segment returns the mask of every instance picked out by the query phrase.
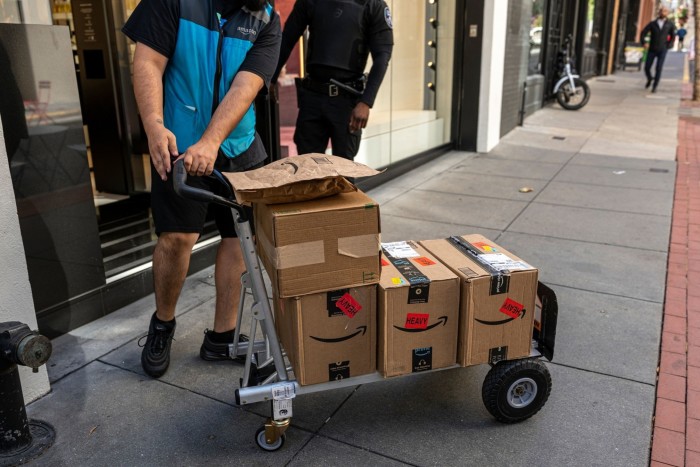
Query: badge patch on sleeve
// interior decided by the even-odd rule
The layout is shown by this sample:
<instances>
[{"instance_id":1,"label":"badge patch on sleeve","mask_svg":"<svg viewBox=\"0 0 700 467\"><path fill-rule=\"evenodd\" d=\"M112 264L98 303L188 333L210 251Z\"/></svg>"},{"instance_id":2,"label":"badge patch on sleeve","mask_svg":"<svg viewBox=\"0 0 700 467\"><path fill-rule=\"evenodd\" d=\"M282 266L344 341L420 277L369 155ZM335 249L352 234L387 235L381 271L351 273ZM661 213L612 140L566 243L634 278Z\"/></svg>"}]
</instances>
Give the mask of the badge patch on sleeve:
<instances>
[{"instance_id":1,"label":"badge patch on sleeve","mask_svg":"<svg viewBox=\"0 0 700 467\"><path fill-rule=\"evenodd\" d=\"M389 28L393 29L393 25L391 15L389 8L390 7L385 7L384 13L384 17L386 22L389 27Z\"/></svg>"}]
</instances>

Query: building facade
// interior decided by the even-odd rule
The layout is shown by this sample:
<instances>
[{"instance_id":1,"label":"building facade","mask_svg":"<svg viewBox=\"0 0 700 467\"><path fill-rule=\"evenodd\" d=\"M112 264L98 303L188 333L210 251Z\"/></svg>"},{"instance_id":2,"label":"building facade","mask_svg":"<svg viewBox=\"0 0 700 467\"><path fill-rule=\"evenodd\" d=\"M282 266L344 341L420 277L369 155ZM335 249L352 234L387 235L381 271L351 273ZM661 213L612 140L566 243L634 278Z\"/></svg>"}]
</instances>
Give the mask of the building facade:
<instances>
[{"instance_id":1,"label":"building facade","mask_svg":"<svg viewBox=\"0 0 700 467\"><path fill-rule=\"evenodd\" d=\"M60 335L152 293L151 256L156 240L149 211L150 165L144 134L133 97L131 76L134 45L118 31L139 1L47 0L34 2L0 2L0 43L8 64L0 66L3 89L17 89L14 104L1 107L10 172L36 316L40 330L50 337ZM629 34L623 30L638 13L629 9L634 0L387 0L393 19L395 44L393 57L371 114L356 161L397 173L453 148L487 153L527 116L550 101L555 74L556 55L567 35L574 39L578 69L587 77L614 72L622 43ZM303 38L280 79L279 102L262 96L258 103L260 131L272 158L294 155L291 140L296 112L294 77L303 76ZM213 264L218 237L212 222L208 223L194 251L191 272ZM275 5L284 20L293 7L293 0L276 0Z\"/></svg>"}]
</instances>

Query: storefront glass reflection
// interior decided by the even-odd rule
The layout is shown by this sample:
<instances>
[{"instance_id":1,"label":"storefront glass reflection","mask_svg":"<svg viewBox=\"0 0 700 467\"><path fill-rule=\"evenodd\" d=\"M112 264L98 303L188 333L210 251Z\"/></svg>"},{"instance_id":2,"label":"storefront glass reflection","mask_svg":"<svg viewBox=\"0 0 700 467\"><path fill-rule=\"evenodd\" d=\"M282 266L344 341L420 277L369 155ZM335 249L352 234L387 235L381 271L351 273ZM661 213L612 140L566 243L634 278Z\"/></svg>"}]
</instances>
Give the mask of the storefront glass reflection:
<instances>
[{"instance_id":1,"label":"storefront glass reflection","mask_svg":"<svg viewBox=\"0 0 700 467\"><path fill-rule=\"evenodd\" d=\"M449 142L451 126L456 0L422 1L386 0L391 12L394 36L394 47L390 63L371 112L367 126L363 133L360 148L355 160L376 168L383 167ZM304 41L302 40L292 53L278 81L279 89L282 155L296 155L296 148L293 141L294 128L297 112L294 79L304 75ZM294 4L294 0L276 0L275 5L284 23ZM366 71L372 67L370 58Z\"/></svg>"},{"instance_id":2,"label":"storefront glass reflection","mask_svg":"<svg viewBox=\"0 0 700 467\"><path fill-rule=\"evenodd\" d=\"M15 196L36 310L40 312L80 294L104 284L104 275L80 107L69 33L66 27L31 25L0 24L0 109Z\"/></svg>"},{"instance_id":3,"label":"storefront glass reflection","mask_svg":"<svg viewBox=\"0 0 700 467\"><path fill-rule=\"evenodd\" d=\"M544 10L545 4L544 0L532 0L532 8L530 24L529 38L530 50L529 54L528 71L529 75L541 74L541 54L543 42Z\"/></svg>"}]
</instances>

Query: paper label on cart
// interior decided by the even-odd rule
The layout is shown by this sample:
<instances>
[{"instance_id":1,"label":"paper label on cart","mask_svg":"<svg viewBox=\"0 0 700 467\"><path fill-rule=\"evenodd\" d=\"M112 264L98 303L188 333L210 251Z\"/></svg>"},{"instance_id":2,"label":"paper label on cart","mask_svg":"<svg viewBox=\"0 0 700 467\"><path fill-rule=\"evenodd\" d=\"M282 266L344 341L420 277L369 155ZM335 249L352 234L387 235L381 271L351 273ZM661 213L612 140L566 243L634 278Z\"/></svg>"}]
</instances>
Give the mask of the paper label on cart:
<instances>
[{"instance_id":1,"label":"paper label on cart","mask_svg":"<svg viewBox=\"0 0 700 467\"><path fill-rule=\"evenodd\" d=\"M353 318L362 308L359 302L358 302L348 293L346 293L336 301L335 306L341 310L344 314L350 318Z\"/></svg>"},{"instance_id":2,"label":"paper label on cart","mask_svg":"<svg viewBox=\"0 0 700 467\"><path fill-rule=\"evenodd\" d=\"M436 263L429 258L425 257L419 257L412 260L419 264L423 266L430 266L436 264Z\"/></svg>"},{"instance_id":3,"label":"paper label on cart","mask_svg":"<svg viewBox=\"0 0 700 467\"><path fill-rule=\"evenodd\" d=\"M504 346L502 347L497 347L489 349L489 363L495 364L501 361L507 360L508 350L508 346Z\"/></svg>"},{"instance_id":4,"label":"paper label on cart","mask_svg":"<svg viewBox=\"0 0 700 467\"><path fill-rule=\"evenodd\" d=\"M498 271L507 271L534 269L530 266L522 261L516 261L504 254L500 253L491 253L487 254L478 255L479 261L488 264Z\"/></svg>"},{"instance_id":5,"label":"paper label on cart","mask_svg":"<svg viewBox=\"0 0 700 467\"><path fill-rule=\"evenodd\" d=\"M425 347L423 348L419 348L413 349L412 354L412 372L416 372L427 371L432 369L432 347Z\"/></svg>"},{"instance_id":6,"label":"paper label on cart","mask_svg":"<svg viewBox=\"0 0 700 467\"><path fill-rule=\"evenodd\" d=\"M272 394L273 400L291 399L295 397L295 389L293 383L283 383L278 385L277 385L272 388Z\"/></svg>"},{"instance_id":7,"label":"paper label on cart","mask_svg":"<svg viewBox=\"0 0 700 467\"><path fill-rule=\"evenodd\" d=\"M345 379L350 378L350 360L332 363L329 364L329 381L337 381Z\"/></svg>"},{"instance_id":8,"label":"paper label on cart","mask_svg":"<svg viewBox=\"0 0 700 467\"><path fill-rule=\"evenodd\" d=\"M522 313L524 308L523 305L507 297L503 304L500 308L499 311L513 318L519 318Z\"/></svg>"},{"instance_id":9,"label":"paper label on cart","mask_svg":"<svg viewBox=\"0 0 700 467\"><path fill-rule=\"evenodd\" d=\"M412 248L405 240L401 242L383 243L382 242L381 246L389 256L396 258L408 258L419 257L420 255L417 251Z\"/></svg>"},{"instance_id":10,"label":"paper label on cart","mask_svg":"<svg viewBox=\"0 0 700 467\"><path fill-rule=\"evenodd\" d=\"M276 420L284 419L292 417L293 413L292 408L292 399L282 399L280 400L273 400L273 418Z\"/></svg>"},{"instance_id":11,"label":"paper label on cart","mask_svg":"<svg viewBox=\"0 0 700 467\"><path fill-rule=\"evenodd\" d=\"M343 289L332 291L327 292L326 296L327 300L326 299L327 305L328 317L343 316L344 314L340 307L337 306L337 302L346 294L348 293L349 289L345 288L347 289Z\"/></svg>"},{"instance_id":12,"label":"paper label on cart","mask_svg":"<svg viewBox=\"0 0 700 467\"><path fill-rule=\"evenodd\" d=\"M473 243L473 245L478 248L484 251L489 252L495 252L499 251L495 247L484 242L477 242Z\"/></svg>"},{"instance_id":13,"label":"paper label on cart","mask_svg":"<svg viewBox=\"0 0 700 467\"><path fill-rule=\"evenodd\" d=\"M395 277L391 279L391 280L394 285L401 285L406 283L404 279L396 277Z\"/></svg>"}]
</instances>

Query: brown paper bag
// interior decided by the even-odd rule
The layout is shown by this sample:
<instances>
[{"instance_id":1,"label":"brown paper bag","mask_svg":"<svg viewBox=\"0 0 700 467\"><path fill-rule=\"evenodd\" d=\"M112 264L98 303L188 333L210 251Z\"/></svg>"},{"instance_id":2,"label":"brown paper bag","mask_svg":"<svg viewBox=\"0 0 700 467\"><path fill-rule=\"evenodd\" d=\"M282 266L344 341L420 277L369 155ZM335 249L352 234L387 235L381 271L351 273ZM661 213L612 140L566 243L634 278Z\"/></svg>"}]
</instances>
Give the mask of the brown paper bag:
<instances>
[{"instance_id":1,"label":"brown paper bag","mask_svg":"<svg viewBox=\"0 0 700 467\"><path fill-rule=\"evenodd\" d=\"M357 190L345 177L357 178L371 176L382 173L363 164L337 156L313 153L281 159L257 169L243 172L223 173L233 186L237 202L246 205L256 202L267 204L289 203L314 199Z\"/></svg>"}]
</instances>

